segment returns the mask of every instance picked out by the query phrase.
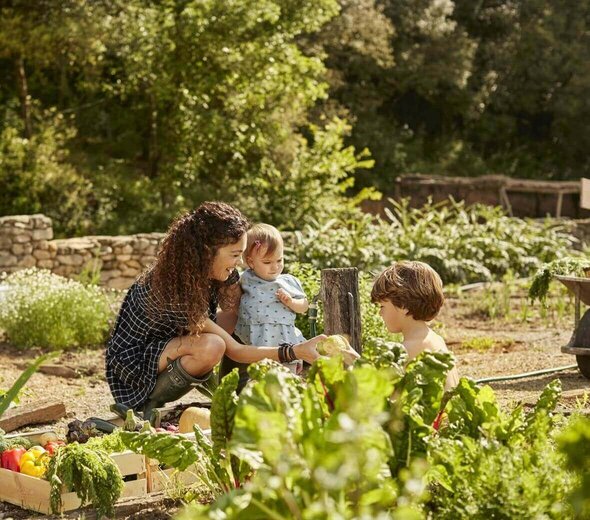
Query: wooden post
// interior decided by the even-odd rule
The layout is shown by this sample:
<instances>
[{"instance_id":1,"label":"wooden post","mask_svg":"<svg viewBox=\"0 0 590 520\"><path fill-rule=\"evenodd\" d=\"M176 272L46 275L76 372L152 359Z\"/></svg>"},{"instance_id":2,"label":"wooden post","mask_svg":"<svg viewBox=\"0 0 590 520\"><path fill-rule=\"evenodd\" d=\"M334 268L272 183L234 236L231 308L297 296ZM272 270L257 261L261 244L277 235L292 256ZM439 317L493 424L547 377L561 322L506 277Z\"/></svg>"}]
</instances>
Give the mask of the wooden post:
<instances>
[{"instance_id":1,"label":"wooden post","mask_svg":"<svg viewBox=\"0 0 590 520\"><path fill-rule=\"evenodd\" d=\"M358 273L358 268L338 268L336 269L324 269L321 273L321 298L323 302L324 314L324 332L329 335L336 334L343 334L349 337L351 345L357 352L361 354L361 320Z\"/></svg>"}]
</instances>

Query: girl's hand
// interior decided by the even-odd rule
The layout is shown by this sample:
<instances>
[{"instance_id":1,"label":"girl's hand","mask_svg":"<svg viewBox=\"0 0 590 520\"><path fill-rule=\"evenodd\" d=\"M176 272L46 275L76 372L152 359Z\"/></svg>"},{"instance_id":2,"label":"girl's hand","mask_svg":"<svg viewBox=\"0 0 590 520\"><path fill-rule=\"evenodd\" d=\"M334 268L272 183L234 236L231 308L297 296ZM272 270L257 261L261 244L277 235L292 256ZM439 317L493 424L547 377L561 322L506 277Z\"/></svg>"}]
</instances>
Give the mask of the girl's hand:
<instances>
[{"instance_id":1,"label":"girl's hand","mask_svg":"<svg viewBox=\"0 0 590 520\"><path fill-rule=\"evenodd\" d=\"M285 305L289 307L292 303L293 299L285 290L281 288L276 293L277 298Z\"/></svg>"},{"instance_id":2,"label":"girl's hand","mask_svg":"<svg viewBox=\"0 0 590 520\"><path fill-rule=\"evenodd\" d=\"M316 349L316 344L325 339L327 336L322 334L308 340L300 344L294 345L293 349L297 359L301 359L309 363L311 363L320 357Z\"/></svg>"}]
</instances>

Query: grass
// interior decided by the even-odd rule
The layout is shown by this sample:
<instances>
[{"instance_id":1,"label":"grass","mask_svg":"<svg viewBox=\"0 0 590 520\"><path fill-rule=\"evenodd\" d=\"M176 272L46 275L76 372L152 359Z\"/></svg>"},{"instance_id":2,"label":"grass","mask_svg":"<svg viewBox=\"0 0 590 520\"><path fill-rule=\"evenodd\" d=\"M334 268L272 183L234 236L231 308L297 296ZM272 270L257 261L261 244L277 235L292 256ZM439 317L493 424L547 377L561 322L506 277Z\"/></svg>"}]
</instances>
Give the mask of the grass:
<instances>
[{"instance_id":1,"label":"grass","mask_svg":"<svg viewBox=\"0 0 590 520\"><path fill-rule=\"evenodd\" d=\"M545 303L532 303L527 294L529 279L515 279L512 274L508 274L499 282L487 284L480 290L458 293L461 304L466 308L468 317L497 322L524 324L540 322L557 326L566 325L568 320L573 319L574 307L574 297L563 285L556 283L552 284Z\"/></svg>"}]
</instances>

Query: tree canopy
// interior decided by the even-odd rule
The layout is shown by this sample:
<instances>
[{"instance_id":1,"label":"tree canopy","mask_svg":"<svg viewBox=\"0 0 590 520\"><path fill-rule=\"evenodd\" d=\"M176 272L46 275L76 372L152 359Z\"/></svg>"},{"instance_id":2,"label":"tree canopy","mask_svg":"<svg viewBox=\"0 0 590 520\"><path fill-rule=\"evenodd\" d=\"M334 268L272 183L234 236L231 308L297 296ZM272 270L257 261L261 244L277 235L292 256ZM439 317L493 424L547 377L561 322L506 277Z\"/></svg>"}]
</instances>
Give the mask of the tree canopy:
<instances>
[{"instance_id":1,"label":"tree canopy","mask_svg":"<svg viewBox=\"0 0 590 520\"><path fill-rule=\"evenodd\" d=\"M164 228L172 216L209 198L234 202L251 217L291 229L310 221L334 216L371 192L351 198L361 187L387 191L397 174L411 172L465 175L500 173L522 177L575 178L588 173L590 132L584 123L590 110L589 32L590 0L223 0L98 0L92 3L81 0L3 0L0 7L0 214L43 212L54 218L58 233L129 232Z\"/></svg>"}]
</instances>

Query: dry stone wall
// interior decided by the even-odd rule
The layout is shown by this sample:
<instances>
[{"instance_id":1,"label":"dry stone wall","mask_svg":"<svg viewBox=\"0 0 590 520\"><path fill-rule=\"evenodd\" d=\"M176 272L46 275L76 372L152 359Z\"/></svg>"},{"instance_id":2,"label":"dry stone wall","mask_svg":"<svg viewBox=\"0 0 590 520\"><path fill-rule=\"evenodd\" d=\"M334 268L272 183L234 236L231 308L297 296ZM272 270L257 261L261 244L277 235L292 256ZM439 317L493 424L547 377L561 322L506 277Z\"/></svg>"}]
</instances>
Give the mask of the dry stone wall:
<instances>
[{"instance_id":1,"label":"dry stone wall","mask_svg":"<svg viewBox=\"0 0 590 520\"><path fill-rule=\"evenodd\" d=\"M90 275L94 272L100 272L100 285L120 289L128 288L140 273L155 260L156 253L164 234L160 233L146 233L127 236L91 236L67 239L53 239L52 220L44 215L36 215L0 217L0 271L9 273L29 267L44 268L62 276L73 277L85 272Z\"/></svg>"},{"instance_id":2,"label":"dry stone wall","mask_svg":"<svg viewBox=\"0 0 590 520\"><path fill-rule=\"evenodd\" d=\"M119 289L128 288L145 268L154 262L159 245L164 236L164 233L147 233L125 236L91 236L67 239L53 239L52 219L40 214L33 215L0 217L0 272L10 273L22 269L33 267L48 269L57 274L68 277L74 277L85 271L90 275L94 272L100 273L100 283L104 286ZM572 232L580 240L580 244L590 244L590 219L572 221ZM289 242L294 238L285 233L285 241Z\"/></svg>"}]
</instances>

